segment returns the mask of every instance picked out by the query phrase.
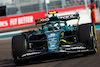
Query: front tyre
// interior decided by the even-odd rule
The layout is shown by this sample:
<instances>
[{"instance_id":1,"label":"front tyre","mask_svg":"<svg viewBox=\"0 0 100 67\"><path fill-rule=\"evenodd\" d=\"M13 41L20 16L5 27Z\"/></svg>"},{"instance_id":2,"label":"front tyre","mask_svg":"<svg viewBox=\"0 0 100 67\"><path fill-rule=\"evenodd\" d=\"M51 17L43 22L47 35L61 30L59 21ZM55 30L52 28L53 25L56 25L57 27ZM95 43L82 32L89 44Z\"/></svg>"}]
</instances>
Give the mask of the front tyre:
<instances>
[{"instance_id":1,"label":"front tyre","mask_svg":"<svg viewBox=\"0 0 100 67\"><path fill-rule=\"evenodd\" d=\"M14 36L12 39L12 55L14 59L15 64L17 64L17 65L21 63L23 62L18 60L20 58L22 54L26 52L27 48L27 43L25 37L22 35L16 35L18 36ZM17 61L16 62L16 60L17 60Z\"/></svg>"}]
</instances>

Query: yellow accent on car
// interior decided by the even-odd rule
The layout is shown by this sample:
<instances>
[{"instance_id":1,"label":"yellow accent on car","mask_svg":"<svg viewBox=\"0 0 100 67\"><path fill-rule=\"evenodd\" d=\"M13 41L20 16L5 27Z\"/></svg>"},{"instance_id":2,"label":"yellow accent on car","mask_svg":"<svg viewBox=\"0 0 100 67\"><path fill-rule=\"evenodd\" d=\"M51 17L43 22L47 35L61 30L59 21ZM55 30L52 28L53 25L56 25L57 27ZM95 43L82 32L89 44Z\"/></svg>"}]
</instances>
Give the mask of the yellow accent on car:
<instances>
[{"instance_id":1,"label":"yellow accent on car","mask_svg":"<svg viewBox=\"0 0 100 67\"><path fill-rule=\"evenodd\" d=\"M45 47L44 47L46 43L43 45L39 47L45 49Z\"/></svg>"},{"instance_id":2,"label":"yellow accent on car","mask_svg":"<svg viewBox=\"0 0 100 67\"><path fill-rule=\"evenodd\" d=\"M27 48L27 43L25 38L25 51Z\"/></svg>"},{"instance_id":3,"label":"yellow accent on car","mask_svg":"<svg viewBox=\"0 0 100 67\"><path fill-rule=\"evenodd\" d=\"M64 35L64 32L62 32L61 35Z\"/></svg>"},{"instance_id":4,"label":"yellow accent on car","mask_svg":"<svg viewBox=\"0 0 100 67\"><path fill-rule=\"evenodd\" d=\"M91 34L93 37L93 26L91 26Z\"/></svg>"},{"instance_id":5,"label":"yellow accent on car","mask_svg":"<svg viewBox=\"0 0 100 67\"><path fill-rule=\"evenodd\" d=\"M59 13L55 11L54 12L50 12L47 14L52 14Z\"/></svg>"},{"instance_id":6,"label":"yellow accent on car","mask_svg":"<svg viewBox=\"0 0 100 67\"><path fill-rule=\"evenodd\" d=\"M62 38L63 36L64 38L64 32L63 32L60 34Z\"/></svg>"},{"instance_id":7,"label":"yellow accent on car","mask_svg":"<svg viewBox=\"0 0 100 67\"><path fill-rule=\"evenodd\" d=\"M95 25L94 26L95 38L97 41L97 36L96 32Z\"/></svg>"},{"instance_id":8,"label":"yellow accent on car","mask_svg":"<svg viewBox=\"0 0 100 67\"><path fill-rule=\"evenodd\" d=\"M45 49L45 47L42 48Z\"/></svg>"},{"instance_id":9,"label":"yellow accent on car","mask_svg":"<svg viewBox=\"0 0 100 67\"><path fill-rule=\"evenodd\" d=\"M67 41L63 39L61 39L60 42L63 41L61 42L67 43Z\"/></svg>"},{"instance_id":10,"label":"yellow accent on car","mask_svg":"<svg viewBox=\"0 0 100 67\"><path fill-rule=\"evenodd\" d=\"M60 42L62 41L62 42L70 44L73 44L73 42L69 42L63 39L61 39Z\"/></svg>"},{"instance_id":11,"label":"yellow accent on car","mask_svg":"<svg viewBox=\"0 0 100 67\"><path fill-rule=\"evenodd\" d=\"M76 17L79 19L80 17L81 16Z\"/></svg>"},{"instance_id":12,"label":"yellow accent on car","mask_svg":"<svg viewBox=\"0 0 100 67\"><path fill-rule=\"evenodd\" d=\"M97 49L95 47L95 52L97 52Z\"/></svg>"},{"instance_id":13,"label":"yellow accent on car","mask_svg":"<svg viewBox=\"0 0 100 67\"><path fill-rule=\"evenodd\" d=\"M97 52L97 49L95 44L94 43L95 47L95 52Z\"/></svg>"},{"instance_id":14,"label":"yellow accent on car","mask_svg":"<svg viewBox=\"0 0 100 67\"><path fill-rule=\"evenodd\" d=\"M74 26L78 26L80 24L74 24L76 25L72 25Z\"/></svg>"}]
</instances>

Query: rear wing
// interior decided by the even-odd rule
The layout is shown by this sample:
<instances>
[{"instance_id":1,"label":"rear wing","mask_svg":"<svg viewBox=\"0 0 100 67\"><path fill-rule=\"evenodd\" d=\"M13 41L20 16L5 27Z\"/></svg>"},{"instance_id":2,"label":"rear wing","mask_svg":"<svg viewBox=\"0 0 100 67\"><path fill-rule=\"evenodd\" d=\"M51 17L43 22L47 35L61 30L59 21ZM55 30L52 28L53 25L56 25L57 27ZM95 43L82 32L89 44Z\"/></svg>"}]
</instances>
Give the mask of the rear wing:
<instances>
[{"instance_id":1,"label":"rear wing","mask_svg":"<svg viewBox=\"0 0 100 67\"><path fill-rule=\"evenodd\" d=\"M46 22L53 21L54 18L54 21L69 21L67 20L78 19L79 21L80 17L79 14L69 14L71 15L67 15L59 16L57 17L58 16L53 16L49 18L44 18L35 20L36 26L38 24L42 24ZM55 19L56 17L56 20ZM52 19L52 20L51 21L51 19Z\"/></svg>"},{"instance_id":2,"label":"rear wing","mask_svg":"<svg viewBox=\"0 0 100 67\"><path fill-rule=\"evenodd\" d=\"M71 14L69 15L60 16L57 18L61 21L66 21L74 19L78 19L79 20L80 19L80 15L78 14Z\"/></svg>"}]
</instances>

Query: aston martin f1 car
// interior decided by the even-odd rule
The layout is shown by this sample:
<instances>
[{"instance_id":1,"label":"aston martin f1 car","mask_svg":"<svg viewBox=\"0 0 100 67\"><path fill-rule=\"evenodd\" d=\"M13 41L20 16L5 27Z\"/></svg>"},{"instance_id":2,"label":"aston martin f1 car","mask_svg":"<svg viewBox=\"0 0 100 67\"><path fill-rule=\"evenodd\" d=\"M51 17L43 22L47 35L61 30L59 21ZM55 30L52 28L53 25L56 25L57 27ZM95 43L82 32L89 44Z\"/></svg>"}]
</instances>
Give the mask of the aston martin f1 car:
<instances>
[{"instance_id":1,"label":"aston martin f1 car","mask_svg":"<svg viewBox=\"0 0 100 67\"><path fill-rule=\"evenodd\" d=\"M50 13L48 14L52 14L54 15L51 17L49 17L35 20L37 28L39 29L37 30L33 30L26 32L24 32L20 35L13 36L12 41L12 55L15 63L17 64L22 60L33 58L43 55L51 53L65 53L69 54L76 53L80 53L91 52L95 54L97 51L97 37L95 28L95 24L90 23L86 24L83 24L79 25L78 21L76 25L69 26L67 25L67 21L71 20L76 19L79 21L80 17L78 13L69 15L59 16L55 16L54 13L58 13L56 12L52 12ZM38 28L39 23L40 25Z\"/></svg>"}]
</instances>

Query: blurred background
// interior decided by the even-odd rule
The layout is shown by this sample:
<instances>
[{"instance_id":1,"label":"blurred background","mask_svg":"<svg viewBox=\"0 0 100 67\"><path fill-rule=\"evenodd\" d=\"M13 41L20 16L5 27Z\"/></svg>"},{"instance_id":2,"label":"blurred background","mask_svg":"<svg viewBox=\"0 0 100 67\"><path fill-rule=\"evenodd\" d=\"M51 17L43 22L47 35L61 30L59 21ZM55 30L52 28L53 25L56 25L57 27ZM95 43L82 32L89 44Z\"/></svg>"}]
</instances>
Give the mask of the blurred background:
<instances>
[{"instance_id":1,"label":"blurred background","mask_svg":"<svg viewBox=\"0 0 100 67\"><path fill-rule=\"evenodd\" d=\"M45 11L45 9L44 0L0 0L0 6L6 6L6 16L14 15L18 15L30 13L36 12ZM59 9L62 8L60 9L64 8L68 8L78 6L85 5L85 4L89 5L90 4L90 0L48 0L51 2L47 4L48 8L48 10L51 10L59 8ZM96 0L97 5L99 3L97 1L99 0Z\"/></svg>"},{"instance_id":2,"label":"blurred background","mask_svg":"<svg viewBox=\"0 0 100 67\"><path fill-rule=\"evenodd\" d=\"M59 13L57 14L58 16L61 15L73 14L77 12L79 13L81 18L80 20L80 24L87 23L91 23L91 12L90 7L91 5L90 0L0 0L0 18L1 16L0 21L0 31L1 33L4 32L19 30L34 28L33 27L35 23L35 20L41 18L45 18L46 16L46 11L58 11ZM100 0L95 0L96 6L96 11L95 9L97 23L100 23L100 8L99 3L100 5ZM31 22L27 22L24 20L27 20L28 19L28 20L32 19L33 21ZM21 19L19 22L19 18L21 18ZM22 22L20 21L24 21L25 21L26 22ZM25 18L26 19L23 20L23 18ZM47 1L47 3L44 2ZM29 17L27 18L26 17Z\"/></svg>"}]
</instances>

